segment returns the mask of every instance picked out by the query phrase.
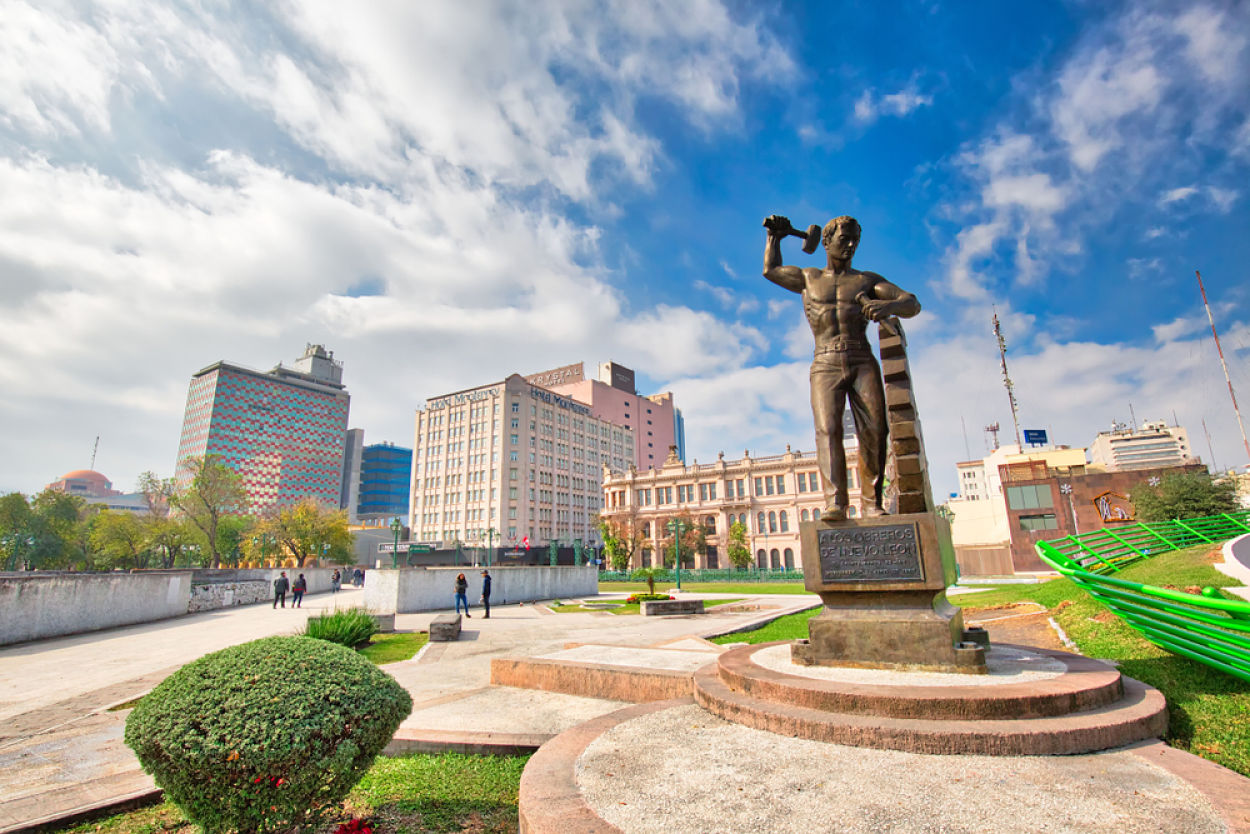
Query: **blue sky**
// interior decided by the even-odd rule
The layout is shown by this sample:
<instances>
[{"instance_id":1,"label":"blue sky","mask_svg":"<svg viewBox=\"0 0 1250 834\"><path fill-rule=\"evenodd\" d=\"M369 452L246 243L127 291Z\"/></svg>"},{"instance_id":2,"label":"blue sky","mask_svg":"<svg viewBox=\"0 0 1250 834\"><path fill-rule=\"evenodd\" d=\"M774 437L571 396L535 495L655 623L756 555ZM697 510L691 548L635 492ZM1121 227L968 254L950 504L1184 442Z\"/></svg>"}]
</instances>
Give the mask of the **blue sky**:
<instances>
[{"instance_id":1,"label":"blue sky","mask_svg":"<svg viewBox=\"0 0 1250 834\"><path fill-rule=\"evenodd\" d=\"M376 3L174 4L140 1L15 3L0 16L0 490L32 490L89 461L95 435L102 436L96 466L126 490L143 470L172 473L189 374L221 358L264 369L320 341L344 362L354 425L372 440L411 444L413 410L431 395L577 361L614 360L636 369L643 392L672 390L687 419L689 458L812 448L806 377L812 342L796 298L760 278L764 215L781 212L802 226L853 213L865 228L856 262L917 293L925 310L907 326L935 495L954 488L954 461L986 453L983 426L997 421L1012 435L990 322L995 305L1004 323L1024 428L1047 428L1056 442L1085 446L1114 420L1180 419L1199 452L1224 468L1247 463L1192 271L1201 268L1235 384L1250 405L1249 206L1250 6L1233 3L770 3L678 2ZM816 266L793 239L783 247L788 262Z\"/></svg>"}]
</instances>

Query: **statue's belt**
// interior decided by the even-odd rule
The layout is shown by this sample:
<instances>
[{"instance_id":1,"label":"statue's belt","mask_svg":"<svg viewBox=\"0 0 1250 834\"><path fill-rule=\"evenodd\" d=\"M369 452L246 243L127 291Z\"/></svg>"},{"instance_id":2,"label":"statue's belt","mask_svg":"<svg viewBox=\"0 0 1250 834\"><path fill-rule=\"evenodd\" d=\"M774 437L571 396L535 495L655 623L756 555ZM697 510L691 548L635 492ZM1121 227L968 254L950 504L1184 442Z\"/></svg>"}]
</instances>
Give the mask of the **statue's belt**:
<instances>
[{"instance_id":1,"label":"statue's belt","mask_svg":"<svg viewBox=\"0 0 1250 834\"><path fill-rule=\"evenodd\" d=\"M828 353L865 351L870 352L872 348L867 341L863 340L844 337L836 337L819 346L815 352L816 357Z\"/></svg>"}]
</instances>

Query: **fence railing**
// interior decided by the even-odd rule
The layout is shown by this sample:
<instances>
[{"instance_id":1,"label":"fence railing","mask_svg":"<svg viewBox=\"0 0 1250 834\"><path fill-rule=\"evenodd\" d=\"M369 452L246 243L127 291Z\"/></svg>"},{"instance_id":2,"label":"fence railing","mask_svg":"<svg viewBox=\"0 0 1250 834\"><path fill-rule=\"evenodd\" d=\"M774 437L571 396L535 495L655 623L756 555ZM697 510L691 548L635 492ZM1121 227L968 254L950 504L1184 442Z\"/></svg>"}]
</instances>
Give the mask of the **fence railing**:
<instances>
[{"instance_id":1,"label":"fence railing","mask_svg":"<svg viewBox=\"0 0 1250 834\"><path fill-rule=\"evenodd\" d=\"M760 570L752 569L744 570L722 569L689 569L683 568L681 572L682 583L713 582L754 583L763 582L803 582L803 573L799 570ZM632 579L633 570L621 571L609 571L600 571L599 578L601 582L634 582L641 581ZM673 570L669 569L656 577L656 583L673 583L676 577Z\"/></svg>"},{"instance_id":2,"label":"fence railing","mask_svg":"<svg viewBox=\"0 0 1250 834\"><path fill-rule=\"evenodd\" d=\"M1108 607L1145 638L1167 650L1198 661L1250 683L1250 602L1226 599L1213 587L1204 588L1199 595L1129 581L1109 575L1134 562L1160 552L1206 543L1215 544L1249 532L1250 510L1218 516L1115 528L1115 536L1101 536L1096 533L1049 542L1039 542L1034 547L1042 559Z\"/></svg>"},{"instance_id":3,"label":"fence railing","mask_svg":"<svg viewBox=\"0 0 1250 834\"><path fill-rule=\"evenodd\" d=\"M1250 532L1250 509L1212 516L1147 523L1130 523L1055 540L1036 543L1035 549L1051 563L1058 562L1069 567L1103 575L1116 573L1126 566L1157 553L1208 543L1218 543Z\"/></svg>"}]
</instances>

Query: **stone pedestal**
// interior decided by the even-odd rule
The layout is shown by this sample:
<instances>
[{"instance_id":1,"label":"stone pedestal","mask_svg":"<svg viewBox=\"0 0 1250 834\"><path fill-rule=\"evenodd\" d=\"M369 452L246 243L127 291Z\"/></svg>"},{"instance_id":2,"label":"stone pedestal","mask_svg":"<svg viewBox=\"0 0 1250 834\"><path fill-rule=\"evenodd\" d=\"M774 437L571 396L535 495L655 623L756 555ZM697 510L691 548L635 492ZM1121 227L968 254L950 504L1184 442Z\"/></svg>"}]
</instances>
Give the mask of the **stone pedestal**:
<instances>
[{"instance_id":1,"label":"stone pedestal","mask_svg":"<svg viewBox=\"0 0 1250 834\"><path fill-rule=\"evenodd\" d=\"M809 622L809 639L792 645L792 659L797 664L984 674L985 670L985 646L963 640L962 612L946 601L944 589L955 581L955 562L947 521L932 513L911 513L830 523L818 521L801 523L801 546L806 588L820 595L825 609Z\"/></svg>"}]
</instances>

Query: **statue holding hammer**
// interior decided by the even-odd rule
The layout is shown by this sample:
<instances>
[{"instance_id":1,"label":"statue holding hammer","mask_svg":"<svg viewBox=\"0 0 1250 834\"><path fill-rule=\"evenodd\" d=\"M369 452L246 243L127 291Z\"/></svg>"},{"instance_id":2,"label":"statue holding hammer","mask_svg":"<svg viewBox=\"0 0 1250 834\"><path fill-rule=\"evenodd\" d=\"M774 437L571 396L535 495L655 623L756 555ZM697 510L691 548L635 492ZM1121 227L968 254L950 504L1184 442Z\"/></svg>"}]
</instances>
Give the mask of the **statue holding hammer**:
<instances>
[{"instance_id":1,"label":"statue holding hammer","mask_svg":"<svg viewBox=\"0 0 1250 834\"><path fill-rule=\"evenodd\" d=\"M805 311L816 345L810 372L810 387L816 437L818 467L821 473L826 507L820 518L828 522L846 520L848 507L846 462L843 444L843 413L849 399L859 445L859 470L863 515L884 515L882 504L887 447L887 428L884 392L880 370L867 338L867 322L884 320L894 316L913 317L921 310L917 299L875 273L853 269L851 262L862 232L857 221L848 215L832 219L823 228L812 225L807 232L796 231L785 217L773 215L763 221L768 233L762 275L777 285L801 295ZM828 256L824 269L782 265L779 241L788 234L805 238L804 251L811 253L822 242Z\"/></svg>"}]
</instances>

